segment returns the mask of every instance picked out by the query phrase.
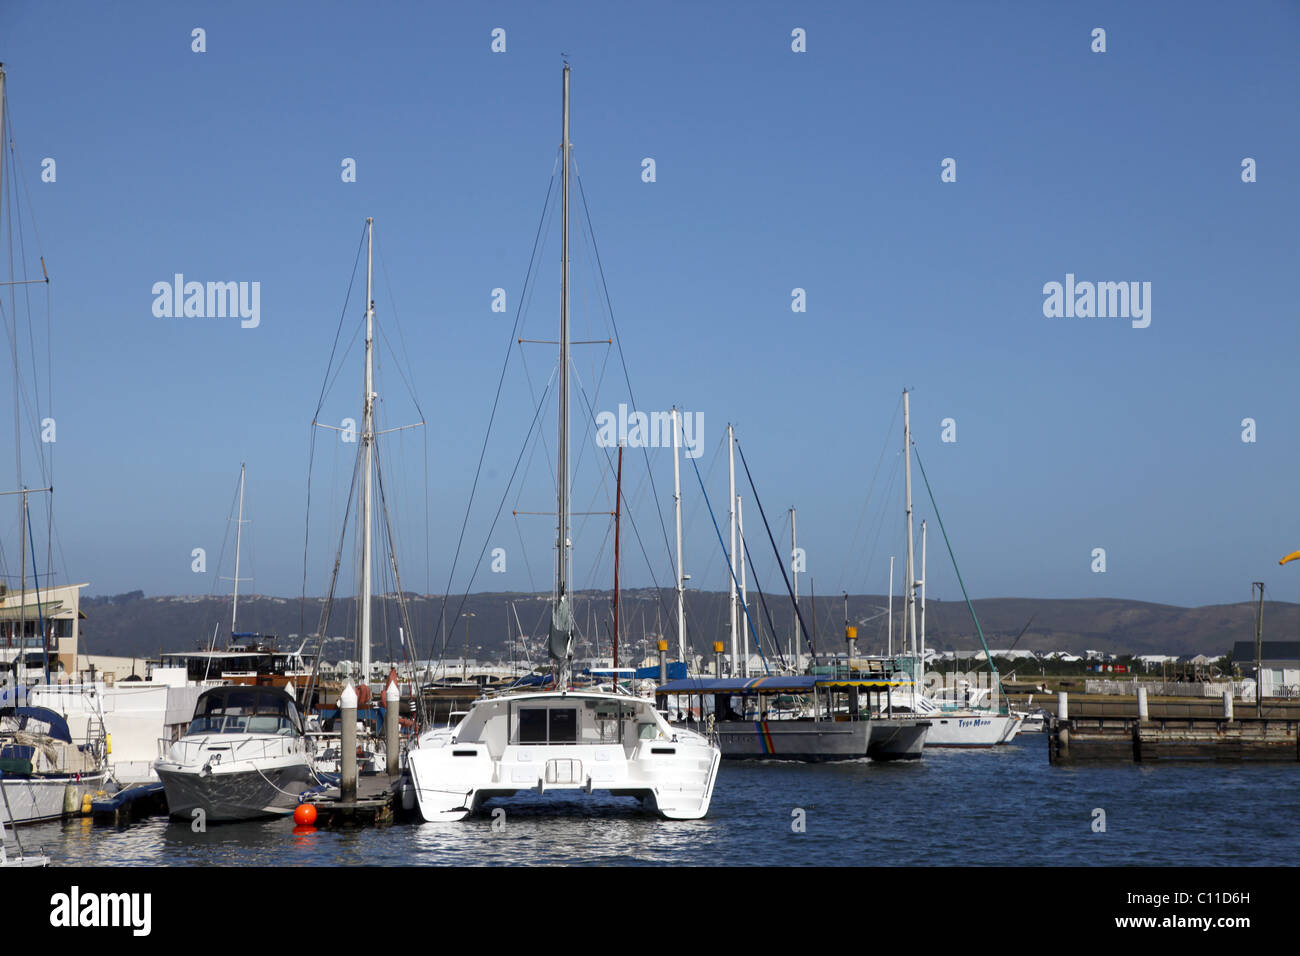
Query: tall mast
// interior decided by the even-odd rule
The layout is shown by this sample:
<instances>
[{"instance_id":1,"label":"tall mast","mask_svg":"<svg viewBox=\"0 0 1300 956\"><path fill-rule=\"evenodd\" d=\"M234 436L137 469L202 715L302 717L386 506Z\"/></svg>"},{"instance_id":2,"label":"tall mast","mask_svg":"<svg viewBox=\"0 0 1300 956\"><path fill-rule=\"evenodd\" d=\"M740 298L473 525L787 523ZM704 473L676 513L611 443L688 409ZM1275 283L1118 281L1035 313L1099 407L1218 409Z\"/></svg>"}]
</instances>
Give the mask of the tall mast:
<instances>
[{"instance_id":1,"label":"tall mast","mask_svg":"<svg viewBox=\"0 0 1300 956\"><path fill-rule=\"evenodd\" d=\"M240 561L240 556L242 540L243 509L245 481L245 463L241 463L241 472L239 492L239 502L237 524L237 535L235 565L233 584L232 613L231 633L233 637L237 630L236 626Z\"/></svg>"},{"instance_id":2,"label":"tall mast","mask_svg":"<svg viewBox=\"0 0 1300 956\"><path fill-rule=\"evenodd\" d=\"M19 620L17 624L19 638L18 645L20 649L17 660L23 662L24 656L21 649L25 635L25 586L26 550L23 544L26 532L27 498L24 490L18 503L19 513L20 589ZM16 487L22 490L20 408L17 339L17 321L11 327L11 348L15 372L13 380L13 406L15 411L14 446L15 453ZM0 62L0 202L3 198L5 144L7 143L5 105L5 72Z\"/></svg>"},{"instance_id":3,"label":"tall mast","mask_svg":"<svg viewBox=\"0 0 1300 956\"><path fill-rule=\"evenodd\" d=\"M361 562L361 681L368 684L370 676L371 604L371 505L374 433L373 406L375 395L373 388L373 337L374 305L372 285L373 275L373 218L367 217L367 298L365 351L365 372L363 402L363 475L361 507L362 521Z\"/></svg>"},{"instance_id":4,"label":"tall mast","mask_svg":"<svg viewBox=\"0 0 1300 956\"><path fill-rule=\"evenodd\" d=\"M557 539L556 582L550 634L549 650L551 657L560 663L556 684L557 689L567 682L572 654L573 626L567 591L570 576L569 495L569 310L569 217L570 195L569 84L570 67L566 62L563 69L562 118L562 163L561 324L559 350L559 441L557 471Z\"/></svg>"},{"instance_id":5,"label":"tall mast","mask_svg":"<svg viewBox=\"0 0 1300 956\"><path fill-rule=\"evenodd\" d=\"M682 553L682 527L679 446L679 416L676 406L670 411L673 434L674 470L674 500L676 521L677 609L678 626L679 660L685 661L684 583L684 573Z\"/></svg>"},{"instance_id":6,"label":"tall mast","mask_svg":"<svg viewBox=\"0 0 1300 956\"><path fill-rule=\"evenodd\" d=\"M925 604L927 568L926 561L926 521L923 519L921 529L922 546L921 567L921 576L920 587L921 591L920 604L920 656L924 660L925 648Z\"/></svg>"},{"instance_id":7,"label":"tall mast","mask_svg":"<svg viewBox=\"0 0 1300 956\"><path fill-rule=\"evenodd\" d=\"M614 587L612 665L616 671L619 665L619 616L620 594L619 569L620 553L621 486L623 446L620 442L618 449L616 488L615 532L614 553ZM618 674L614 674L614 688L618 689Z\"/></svg>"},{"instance_id":8,"label":"tall mast","mask_svg":"<svg viewBox=\"0 0 1300 956\"><path fill-rule=\"evenodd\" d=\"M913 515L910 452L910 417L908 391L903 392L904 424L905 478L906 528L905 593L906 604L905 627L910 631L912 655L916 653L916 624L914 550L913 543ZM904 638L904 648L908 647L906 632Z\"/></svg>"},{"instance_id":9,"label":"tall mast","mask_svg":"<svg viewBox=\"0 0 1300 956\"><path fill-rule=\"evenodd\" d=\"M891 554L890 561L888 605L887 648L887 655L892 659L893 649L892 642L893 624L892 607L894 568L895 557Z\"/></svg>"},{"instance_id":10,"label":"tall mast","mask_svg":"<svg viewBox=\"0 0 1300 956\"><path fill-rule=\"evenodd\" d=\"M733 675L737 672L738 660L738 635L739 611L737 603L737 539L735 477L735 451L733 426L728 424L729 472L730 563L729 594L730 648Z\"/></svg>"},{"instance_id":11,"label":"tall mast","mask_svg":"<svg viewBox=\"0 0 1300 956\"><path fill-rule=\"evenodd\" d=\"M740 602L745 611L746 620L748 621L746 587L746 564L744 550L743 511L743 501L738 496L735 501L740 548ZM744 633L741 676L748 677L749 649L749 630L746 626Z\"/></svg>"},{"instance_id":12,"label":"tall mast","mask_svg":"<svg viewBox=\"0 0 1300 956\"><path fill-rule=\"evenodd\" d=\"M797 554L796 508L790 507L791 527L793 591L793 598L795 605L793 628L793 658L796 669L799 667L799 663L801 650L800 645L800 629L798 605L798 564L795 558Z\"/></svg>"}]
</instances>

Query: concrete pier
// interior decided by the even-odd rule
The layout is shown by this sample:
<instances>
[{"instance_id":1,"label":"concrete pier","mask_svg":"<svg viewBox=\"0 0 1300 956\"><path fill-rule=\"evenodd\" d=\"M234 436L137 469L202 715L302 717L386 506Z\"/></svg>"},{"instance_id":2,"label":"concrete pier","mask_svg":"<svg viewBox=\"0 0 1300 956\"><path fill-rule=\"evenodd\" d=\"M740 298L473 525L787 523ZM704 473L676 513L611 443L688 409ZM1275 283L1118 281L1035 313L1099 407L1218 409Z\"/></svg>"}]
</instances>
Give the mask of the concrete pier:
<instances>
[{"instance_id":1,"label":"concrete pier","mask_svg":"<svg viewBox=\"0 0 1300 956\"><path fill-rule=\"evenodd\" d=\"M1300 713L1287 702L1266 703L1262 716L1236 717L1232 695L1225 693L1221 701L1171 702L1149 702L1145 688L1138 687L1136 697L1067 702L1066 692L1061 692L1056 703L1057 714L1049 719L1049 761L1055 765L1108 760L1154 761L1161 760L1255 761L1300 762Z\"/></svg>"}]
</instances>

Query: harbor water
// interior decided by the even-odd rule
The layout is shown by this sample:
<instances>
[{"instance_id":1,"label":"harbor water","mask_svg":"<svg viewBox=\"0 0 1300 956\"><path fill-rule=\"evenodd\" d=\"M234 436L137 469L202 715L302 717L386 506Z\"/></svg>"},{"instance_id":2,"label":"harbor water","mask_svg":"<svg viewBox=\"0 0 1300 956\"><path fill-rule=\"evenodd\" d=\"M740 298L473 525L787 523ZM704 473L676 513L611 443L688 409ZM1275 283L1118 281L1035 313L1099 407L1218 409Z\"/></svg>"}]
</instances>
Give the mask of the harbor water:
<instances>
[{"instance_id":1,"label":"harbor water","mask_svg":"<svg viewBox=\"0 0 1300 956\"><path fill-rule=\"evenodd\" d=\"M292 819L213 825L198 833L187 823L156 816L121 828L94 826L88 819L26 827L19 834L25 848L49 854L53 866L510 865L888 865L1183 866L1292 865L1300 844L1294 822L1300 815L1296 764L1205 763L1115 764L1069 767L1048 766L1045 735L1034 734L989 751L928 750L922 760L908 764L861 761L816 765L776 762L723 762L708 818L696 822L663 821L628 798L579 794L523 792L460 824L398 823L383 829L296 832Z\"/></svg>"}]
</instances>

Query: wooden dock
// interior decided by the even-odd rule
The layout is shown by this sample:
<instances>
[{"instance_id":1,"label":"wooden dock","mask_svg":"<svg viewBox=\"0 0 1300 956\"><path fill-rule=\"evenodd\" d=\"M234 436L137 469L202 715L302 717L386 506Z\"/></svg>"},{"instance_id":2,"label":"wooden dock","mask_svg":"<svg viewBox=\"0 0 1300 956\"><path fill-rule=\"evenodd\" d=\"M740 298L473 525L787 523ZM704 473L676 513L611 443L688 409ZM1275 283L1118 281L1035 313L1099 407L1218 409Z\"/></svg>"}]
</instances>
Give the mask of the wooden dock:
<instances>
[{"instance_id":1,"label":"wooden dock","mask_svg":"<svg viewBox=\"0 0 1300 956\"><path fill-rule=\"evenodd\" d=\"M356 800L342 802L338 786L308 795L303 801L315 806L318 814L315 826L322 828L353 826L385 826L393 822L395 816L401 808L400 788L405 775L399 774L391 776L385 773L358 776Z\"/></svg>"},{"instance_id":2,"label":"wooden dock","mask_svg":"<svg viewBox=\"0 0 1300 956\"><path fill-rule=\"evenodd\" d=\"M1289 706L1292 702L1264 702L1263 716L1258 716L1253 702L1230 706L1214 701L1139 701L1135 698L1080 701L1070 697L1063 718L1055 705L1049 708L1055 715L1049 718L1049 760L1053 765L1112 760L1147 762L1162 760L1250 761L1300 762L1300 708ZM1238 705L1242 713L1233 713Z\"/></svg>"}]
</instances>

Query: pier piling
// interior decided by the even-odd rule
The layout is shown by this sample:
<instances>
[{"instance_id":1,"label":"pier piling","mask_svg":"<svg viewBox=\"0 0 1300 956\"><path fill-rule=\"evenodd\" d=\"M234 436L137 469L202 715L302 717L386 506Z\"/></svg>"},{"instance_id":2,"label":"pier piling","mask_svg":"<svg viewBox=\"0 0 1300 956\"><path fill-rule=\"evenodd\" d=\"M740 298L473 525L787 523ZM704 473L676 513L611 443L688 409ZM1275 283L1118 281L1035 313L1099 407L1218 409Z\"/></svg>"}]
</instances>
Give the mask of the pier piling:
<instances>
[{"instance_id":1,"label":"pier piling","mask_svg":"<svg viewBox=\"0 0 1300 956\"><path fill-rule=\"evenodd\" d=\"M396 776L398 772L400 752L399 731L399 714L400 692L395 682L390 681L385 692L386 711L385 716L385 736L386 740L387 774L391 776Z\"/></svg>"},{"instance_id":2,"label":"pier piling","mask_svg":"<svg viewBox=\"0 0 1300 956\"><path fill-rule=\"evenodd\" d=\"M340 782L341 800L345 802L355 802L357 795L357 777L358 779L356 718L357 706L357 695L350 681L340 696L339 705L341 728L341 778Z\"/></svg>"}]
</instances>

